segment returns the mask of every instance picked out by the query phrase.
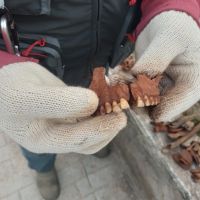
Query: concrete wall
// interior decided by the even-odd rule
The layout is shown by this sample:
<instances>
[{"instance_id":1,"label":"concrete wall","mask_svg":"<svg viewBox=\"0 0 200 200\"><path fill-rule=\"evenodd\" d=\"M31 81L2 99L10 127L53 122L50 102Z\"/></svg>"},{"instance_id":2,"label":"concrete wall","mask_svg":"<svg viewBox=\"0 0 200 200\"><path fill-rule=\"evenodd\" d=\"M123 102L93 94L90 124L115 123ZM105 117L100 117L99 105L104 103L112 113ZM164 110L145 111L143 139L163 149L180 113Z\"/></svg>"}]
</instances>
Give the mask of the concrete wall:
<instances>
[{"instance_id":1,"label":"concrete wall","mask_svg":"<svg viewBox=\"0 0 200 200\"><path fill-rule=\"evenodd\" d=\"M162 154L160 150L165 144L165 139L164 134L156 134L152 132L152 128L149 122L149 119L144 115L139 117L136 112L132 112L132 120L129 120L127 128L115 139L114 144L117 149L119 149L122 156L125 161L129 166L132 172L127 173L127 177L130 184L134 191L138 193L138 200L200 200L200 186L192 182L189 172L183 170L175 164L173 160L168 156Z\"/></svg>"}]
</instances>

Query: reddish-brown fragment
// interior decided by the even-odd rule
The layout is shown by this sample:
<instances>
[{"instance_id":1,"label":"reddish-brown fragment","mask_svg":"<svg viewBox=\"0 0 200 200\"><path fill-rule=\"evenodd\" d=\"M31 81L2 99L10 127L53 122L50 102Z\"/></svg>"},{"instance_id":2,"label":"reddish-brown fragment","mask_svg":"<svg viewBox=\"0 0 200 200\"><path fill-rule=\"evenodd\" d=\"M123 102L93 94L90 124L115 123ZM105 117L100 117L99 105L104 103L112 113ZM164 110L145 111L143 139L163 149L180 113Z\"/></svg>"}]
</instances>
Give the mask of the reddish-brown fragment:
<instances>
[{"instance_id":1,"label":"reddish-brown fragment","mask_svg":"<svg viewBox=\"0 0 200 200\"><path fill-rule=\"evenodd\" d=\"M110 86L110 93L112 101L117 101L115 102L119 103L121 98L125 99L125 100L129 101L130 97L129 89L127 85L125 84L118 84L114 86Z\"/></svg>"},{"instance_id":2,"label":"reddish-brown fragment","mask_svg":"<svg viewBox=\"0 0 200 200\"><path fill-rule=\"evenodd\" d=\"M194 128L195 124L193 121L189 120L190 121L186 121L182 126L185 130L190 131Z\"/></svg>"},{"instance_id":3,"label":"reddish-brown fragment","mask_svg":"<svg viewBox=\"0 0 200 200\"><path fill-rule=\"evenodd\" d=\"M197 134L198 131L200 131L200 124L197 124L192 130L182 137L173 142L170 143L165 146L162 150L164 153L169 152L169 151L178 147L185 142L191 138L196 134Z\"/></svg>"},{"instance_id":4,"label":"reddish-brown fragment","mask_svg":"<svg viewBox=\"0 0 200 200\"><path fill-rule=\"evenodd\" d=\"M192 168L191 173L196 174L200 173L200 168L195 168L197 169L193 169Z\"/></svg>"},{"instance_id":5,"label":"reddish-brown fragment","mask_svg":"<svg viewBox=\"0 0 200 200\"><path fill-rule=\"evenodd\" d=\"M193 169L189 172L191 172L191 177L195 183L200 183L200 168L195 168L197 169Z\"/></svg>"},{"instance_id":6,"label":"reddish-brown fragment","mask_svg":"<svg viewBox=\"0 0 200 200\"><path fill-rule=\"evenodd\" d=\"M190 168L192 164L192 157L190 153L186 150L182 150L181 152L176 154L172 155L172 157L177 164L181 167L186 170L190 169Z\"/></svg>"},{"instance_id":7,"label":"reddish-brown fragment","mask_svg":"<svg viewBox=\"0 0 200 200\"><path fill-rule=\"evenodd\" d=\"M92 90L96 93L99 99L99 109L101 114L105 114L105 110L104 107L106 102L111 102L109 87L107 83L106 84L105 75L105 68L103 67L99 67L94 69L91 83L89 87Z\"/></svg>"},{"instance_id":8,"label":"reddish-brown fragment","mask_svg":"<svg viewBox=\"0 0 200 200\"><path fill-rule=\"evenodd\" d=\"M120 63L120 65L121 65L123 70L128 71L130 71L133 66L135 62L134 56L131 54L130 56L125 59L125 60Z\"/></svg>"},{"instance_id":9,"label":"reddish-brown fragment","mask_svg":"<svg viewBox=\"0 0 200 200\"><path fill-rule=\"evenodd\" d=\"M97 95L99 99L99 104L98 109L96 113L97 114L105 115L106 113L115 112L120 112L122 108L123 109L127 109L129 106L128 102L130 97L130 94L128 85L124 84L118 84L114 86L111 86L107 84L105 77L105 68L103 67L99 67L94 69L91 84L89 88L94 91Z\"/></svg>"},{"instance_id":10,"label":"reddish-brown fragment","mask_svg":"<svg viewBox=\"0 0 200 200\"><path fill-rule=\"evenodd\" d=\"M200 163L200 143L195 141L192 141L190 146L188 147L187 148L187 149L190 153L192 156L195 163L199 165Z\"/></svg>"},{"instance_id":11,"label":"reddish-brown fragment","mask_svg":"<svg viewBox=\"0 0 200 200\"><path fill-rule=\"evenodd\" d=\"M137 76L137 80L134 83L130 84L130 88L133 99L136 103L137 108L138 107L151 106L156 105L160 103L160 96L159 83L162 77L160 75L153 79L149 78L147 75L141 74Z\"/></svg>"},{"instance_id":12,"label":"reddish-brown fragment","mask_svg":"<svg viewBox=\"0 0 200 200\"><path fill-rule=\"evenodd\" d=\"M177 132L175 133L168 133L168 137L171 139L177 139L182 137L186 135L188 133L186 132Z\"/></svg>"},{"instance_id":13,"label":"reddish-brown fragment","mask_svg":"<svg viewBox=\"0 0 200 200\"><path fill-rule=\"evenodd\" d=\"M170 126L168 126L168 132L171 133L177 133L184 130L185 129L181 127L179 128L173 128Z\"/></svg>"},{"instance_id":14,"label":"reddish-brown fragment","mask_svg":"<svg viewBox=\"0 0 200 200\"><path fill-rule=\"evenodd\" d=\"M154 132L158 133L159 132L168 132L168 126L165 124L161 122L162 123L155 123L153 124L154 128Z\"/></svg>"}]
</instances>

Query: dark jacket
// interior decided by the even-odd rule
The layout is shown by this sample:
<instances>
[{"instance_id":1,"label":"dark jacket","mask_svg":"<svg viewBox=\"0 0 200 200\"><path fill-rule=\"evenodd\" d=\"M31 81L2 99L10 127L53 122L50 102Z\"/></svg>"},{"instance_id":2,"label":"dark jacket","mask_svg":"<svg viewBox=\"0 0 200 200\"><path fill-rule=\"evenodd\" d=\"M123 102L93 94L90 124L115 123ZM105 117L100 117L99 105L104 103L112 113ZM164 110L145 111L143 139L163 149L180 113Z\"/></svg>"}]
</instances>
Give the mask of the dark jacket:
<instances>
[{"instance_id":1,"label":"dark jacket","mask_svg":"<svg viewBox=\"0 0 200 200\"><path fill-rule=\"evenodd\" d=\"M105 66L108 62L113 52L114 46L117 38L122 26L129 7L128 0L16 0L18 1L10 0L5 0L5 4L14 15L20 33L42 34L52 36L58 38L63 52L63 59L65 66L64 81L69 84L76 85L88 86L90 80L92 68L99 66Z\"/></svg>"},{"instance_id":2,"label":"dark jacket","mask_svg":"<svg viewBox=\"0 0 200 200\"><path fill-rule=\"evenodd\" d=\"M74 85L88 86L90 80L92 68L102 65L105 66L112 56L115 49L116 41L124 24L129 8L129 0L5 0L6 5L15 16L19 30L22 33L40 34L49 35L58 38L63 51L63 61L66 66L65 71L64 78L64 82ZM138 18L138 13L142 16L140 22L133 34L132 38L136 38L152 18L164 11L173 10L185 12L193 17L200 26L200 0L130 0L130 2L140 2L138 7L141 12L136 12L134 16Z\"/></svg>"}]
</instances>

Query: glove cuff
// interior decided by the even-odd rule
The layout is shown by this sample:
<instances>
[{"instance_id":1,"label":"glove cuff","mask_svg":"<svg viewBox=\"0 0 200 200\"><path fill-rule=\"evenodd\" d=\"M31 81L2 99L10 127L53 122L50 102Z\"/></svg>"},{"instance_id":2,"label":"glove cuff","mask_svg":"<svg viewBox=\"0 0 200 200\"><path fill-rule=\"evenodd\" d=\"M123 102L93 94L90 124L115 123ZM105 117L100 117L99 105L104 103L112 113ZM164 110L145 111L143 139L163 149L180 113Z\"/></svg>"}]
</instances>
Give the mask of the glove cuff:
<instances>
[{"instance_id":1,"label":"glove cuff","mask_svg":"<svg viewBox=\"0 0 200 200\"><path fill-rule=\"evenodd\" d=\"M196 0L189 0L191 1L185 0L175 0L177 1L171 0L147 0L148 1L143 1L141 6L142 16L141 20L136 30L136 36L138 36L141 32L147 25L151 20L153 18L163 12L172 10L177 11L184 12L191 16L197 23L200 27L200 20L199 22L200 14L200 2Z\"/></svg>"}]
</instances>

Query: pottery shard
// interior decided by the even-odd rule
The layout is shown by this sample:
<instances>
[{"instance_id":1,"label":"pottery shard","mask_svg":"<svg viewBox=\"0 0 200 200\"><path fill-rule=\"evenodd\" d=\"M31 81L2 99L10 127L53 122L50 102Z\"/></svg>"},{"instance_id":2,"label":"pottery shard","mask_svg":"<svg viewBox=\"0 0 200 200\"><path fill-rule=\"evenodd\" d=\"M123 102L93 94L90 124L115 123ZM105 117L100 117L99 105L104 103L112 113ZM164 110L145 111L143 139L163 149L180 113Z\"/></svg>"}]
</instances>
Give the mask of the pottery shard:
<instances>
[{"instance_id":1,"label":"pottery shard","mask_svg":"<svg viewBox=\"0 0 200 200\"><path fill-rule=\"evenodd\" d=\"M99 105L103 105L107 102L109 102L111 101L109 91L109 87L106 81L105 76L105 68L103 67L99 67L94 69L91 83L89 87L92 90L96 93L99 98Z\"/></svg>"},{"instance_id":2,"label":"pottery shard","mask_svg":"<svg viewBox=\"0 0 200 200\"><path fill-rule=\"evenodd\" d=\"M103 67L98 67L94 69L91 84L89 88L94 91L97 95L99 99L99 105L98 109L100 112L100 114L104 114L112 112L116 112L117 113L121 111L122 109L126 109L130 107L128 102L130 98L130 94L128 85L121 83L111 86L106 82L105 75L105 68Z\"/></svg>"},{"instance_id":3,"label":"pottery shard","mask_svg":"<svg viewBox=\"0 0 200 200\"><path fill-rule=\"evenodd\" d=\"M137 76L137 80L134 83L130 84L130 88L131 92L134 102L134 105L135 103L137 107L152 106L156 105L160 103L160 96L159 83L162 77L163 76L158 75L157 77L152 79L147 76L148 75L141 74Z\"/></svg>"},{"instance_id":4,"label":"pottery shard","mask_svg":"<svg viewBox=\"0 0 200 200\"><path fill-rule=\"evenodd\" d=\"M190 169L190 168L192 164L192 157L190 153L186 150L184 150L179 153L173 155L172 157L177 164L181 167L186 170Z\"/></svg>"}]
</instances>

